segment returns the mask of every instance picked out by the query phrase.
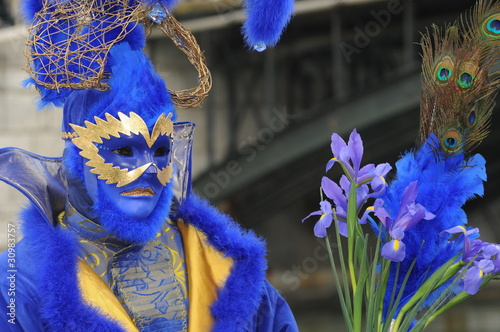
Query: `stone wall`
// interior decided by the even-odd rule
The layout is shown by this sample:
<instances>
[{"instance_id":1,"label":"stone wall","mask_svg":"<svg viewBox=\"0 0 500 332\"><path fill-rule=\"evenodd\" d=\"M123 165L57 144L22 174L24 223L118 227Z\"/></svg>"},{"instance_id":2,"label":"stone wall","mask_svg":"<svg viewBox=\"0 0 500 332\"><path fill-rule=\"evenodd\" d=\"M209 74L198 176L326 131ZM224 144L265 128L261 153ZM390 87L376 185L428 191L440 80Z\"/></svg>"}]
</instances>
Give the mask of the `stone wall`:
<instances>
[{"instance_id":1,"label":"stone wall","mask_svg":"<svg viewBox=\"0 0 500 332\"><path fill-rule=\"evenodd\" d=\"M37 94L35 90L23 88L21 82L29 76L23 69L25 65L25 58L23 53L26 27L19 25L0 29L0 147L18 147L40 155L56 157L60 155L64 144L60 138L61 112L55 109L37 111L36 100ZM26 201L24 197L14 189L2 183L0 187L0 252L5 249L7 241L7 233L8 223L13 224L16 220L19 209ZM19 239L21 234L17 232Z\"/></svg>"}]
</instances>

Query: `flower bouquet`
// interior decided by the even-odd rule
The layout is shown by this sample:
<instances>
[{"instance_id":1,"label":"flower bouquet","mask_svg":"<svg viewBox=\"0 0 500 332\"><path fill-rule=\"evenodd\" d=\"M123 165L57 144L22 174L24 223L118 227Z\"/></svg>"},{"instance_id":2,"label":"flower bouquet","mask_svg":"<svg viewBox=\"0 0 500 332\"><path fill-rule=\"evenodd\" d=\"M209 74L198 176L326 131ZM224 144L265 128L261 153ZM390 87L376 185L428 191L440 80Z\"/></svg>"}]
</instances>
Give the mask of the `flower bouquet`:
<instances>
[{"instance_id":1,"label":"flower bouquet","mask_svg":"<svg viewBox=\"0 0 500 332\"><path fill-rule=\"evenodd\" d=\"M314 235L325 239L346 325L349 331L421 331L441 313L472 295L488 282L500 275L500 245L481 241L478 229L467 226L467 217L462 208L466 201L478 195L483 195L483 183L486 179L485 160L481 155L470 153L486 135L490 118L500 83L499 73L493 66L500 57L500 1L480 0L468 15L443 29L434 26L432 31L423 36L422 92L420 114L420 135L417 148L404 154L396 164L394 179L387 185L385 178L392 167L387 164L362 166L363 144L360 136L354 129L347 143L337 134L332 134L331 147L333 158L326 163L326 173L333 167L341 167L343 174L337 182L326 176L322 177L320 210L313 212L302 221L318 214L319 218L314 227ZM331 241L336 243L336 253L332 251Z\"/></svg>"},{"instance_id":2,"label":"flower bouquet","mask_svg":"<svg viewBox=\"0 0 500 332\"><path fill-rule=\"evenodd\" d=\"M398 161L396 177L389 186L384 180L391 167L387 164L361 166L363 144L360 136L354 129L347 144L337 133L332 135L331 147L333 156L326 165L327 173L335 164L340 165L344 173L338 183L325 176L321 182L321 190L326 197L320 201L320 210L312 213L303 220L315 215L320 216L314 227L314 235L325 239L329 254L345 321L349 331L420 331L444 311L467 298L500 273L500 245L483 242L478 239L478 228L466 228L466 216L461 207L467 199L483 193L483 182L486 178L484 158L478 154L468 159L462 154L445 158L435 151L436 138L433 134L419 150L409 152ZM331 244L332 238L336 241L337 253L333 253Z\"/></svg>"}]
</instances>

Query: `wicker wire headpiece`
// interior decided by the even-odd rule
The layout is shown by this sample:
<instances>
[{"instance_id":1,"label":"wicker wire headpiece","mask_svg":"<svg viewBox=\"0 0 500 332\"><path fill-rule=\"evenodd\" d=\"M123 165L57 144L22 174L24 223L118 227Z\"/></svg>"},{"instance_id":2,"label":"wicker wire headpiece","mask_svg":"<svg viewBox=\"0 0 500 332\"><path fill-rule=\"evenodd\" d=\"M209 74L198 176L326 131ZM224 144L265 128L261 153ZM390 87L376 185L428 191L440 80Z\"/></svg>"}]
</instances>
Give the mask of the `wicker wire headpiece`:
<instances>
[{"instance_id":1,"label":"wicker wire headpiece","mask_svg":"<svg viewBox=\"0 0 500 332\"><path fill-rule=\"evenodd\" d=\"M111 74L105 70L110 49L125 38L139 23L146 25L147 31L151 31L152 25L157 25L188 58L198 72L199 85L195 88L178 91L169 90L174 104L181 108L199 107L211 88L211 77L203 54L195 38L189 30L184 28L169 12L158 4L153 8L146 8L136 0L95 0L63 1L44 0L41 10L36 13L35 19L29 29L25 53L27 60L26 69L37 85L54 90L66 88L74 90L83 89L108 90L109 86L105 81ZM165 15L150 17L154 10Z\"/></svg>"}]
</instances>

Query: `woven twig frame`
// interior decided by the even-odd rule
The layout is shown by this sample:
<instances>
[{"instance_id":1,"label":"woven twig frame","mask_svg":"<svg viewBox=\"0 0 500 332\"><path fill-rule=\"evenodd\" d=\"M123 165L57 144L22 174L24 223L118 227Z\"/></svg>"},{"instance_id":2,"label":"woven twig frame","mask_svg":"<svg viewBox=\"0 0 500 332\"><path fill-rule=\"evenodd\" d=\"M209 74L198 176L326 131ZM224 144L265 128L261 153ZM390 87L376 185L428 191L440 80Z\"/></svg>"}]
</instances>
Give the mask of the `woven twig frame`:
<instances>
[{"instance_id":1,"label":"woven twig frame","mask_svg":"<svg viewBox=\"0 0 500 332\"><path fill-rule=\"evenodd\" d=\"M191 64L195 67L198 72L199 85L195 88L177 91L169 90L174 104L182 108L199 107L204 99L208 94L212 86L211 75L206 63L205 58L195 38L191 32L183 27L171 14L168 14L166 19L161 22L158 26L164 34L168 36L174 43L187 57Z\"/></svg>"},{"instance_id":2,"label":"woven twig frame","mask_svg":"<svg viewBox=\"0 0 500 332\"><path fill-rule=\"evenodd\" d=\"M27 59L26 70L37 84L46 88L58 90L62 88L108 90L109 86L105 81L109 73L105 73L105 66L110 49L119 42L139 23L145 23L150 29L153 24L148 17L149 9L145 9L137 2L131 5L127 0L103 0L58 1L44 0L42 9L36 14L34 22L30 27L25 52ZM166 19L157 25L187 56L198 72L199 84L196 88L179 91L169 90L175 105L182 108L198 107L211 89L211 77L204 57L192 33L181 25L172 15L168 14ZM113 33L109 41L103 37L108 33Z\"/></svg>"},{"instance_id":3,"label":"woven twig frame","mask_svg":"<svg viewBox=\"0 0 500 332\"><path fill-rule=\"evenodd\" d=\"M143 15L144 10L137 6L129 6L127 1L118 0L104 1L95 0L77 1L56 1L44 0L42 9L36 14L34 22L29 29L25 52L27 59L26 69L36 83L46 88L58 90L62 88L77 89L90 89L105 90L110 87L102 81L105 77L104 68L109 51L113 45L123 40L130 29L137 24L137 18ZM111 40L107 41L102 37L112 30L115 35Z\"/></svg>"}]
</instances>

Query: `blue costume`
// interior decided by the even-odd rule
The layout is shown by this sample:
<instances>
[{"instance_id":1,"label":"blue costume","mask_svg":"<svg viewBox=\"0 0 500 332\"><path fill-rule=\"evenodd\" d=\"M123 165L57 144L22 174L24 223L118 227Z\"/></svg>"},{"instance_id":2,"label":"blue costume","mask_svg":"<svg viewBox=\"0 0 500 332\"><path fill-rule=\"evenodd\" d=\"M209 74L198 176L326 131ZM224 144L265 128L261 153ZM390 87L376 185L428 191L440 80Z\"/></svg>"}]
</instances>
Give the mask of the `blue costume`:
<instances>
[{"instance_id":1,"label":"blue costume","mask_svg":"<svg viewBox=\"0 0 500 332\"><path fill-rule=\"evenodd\" d=\"M172 1L155 3L85 1L45 2L27 0L24 10L28 19L33 19L28 50L33 51L29 66L33 71L30 83L37 86L41 95L41 104L63 106L62 137L66 142L63 158L46 158L13 148L0 149L0 179L21 191L30 201L21 214L22 239L0 256L0 307L7 308L7 314L0 321L0 331L297 331L298 329L288 305L266 279L265 244L254 234L243 230L227 216L222 214L191 192L191 146L194 123L177 123L174 106L180 97L195 105L201 99L191 94L179 96L170 92L143 52L145 37L142 25L132 20L144 14L143 5L149 8L151 20L158 24L166 18L165 9L172 6ZM278 2L270 11L289 11L271 34L266 24L251 23L249 43L274 45L288 20L294 1ZM180 48L188 47L191 39L173 34ZM257 13L267 13L265 0L252 3ZM176 33L186 34L170 18L161 27L177 29ZM251 26L257 24L264 31L264 37ZM199 80L209 81L206 75Z\"/></svg>"},{"instance_id":2,"label":"blue costume","mask_svg":"<svg viewBox=\"0 0 500 332\"><path fill-rule=\"evenodd\" d=\"M21 150L9 148L1 151L1 178L21 190L30 198L30 204L22 213L24 238L15 247L15 270L7 267L7 251L1 255L1 307L8 307L10 299L15 299L14 325L9 322L9 316L0 320L0 331L123 331L116 319L100 312L84 300L78 286L78 275L85 273L77 267L79 260L79 244L76 235L61 226L56 218L66 207L66 185L60 159L43 158ZM179 193L186 196L171 219L182 220L184 234L192 240L193 235L200 246L207 246L200 252L215 261L229 259L232 267L222 286L216 285L217 280L211 280L219 273L214 266L195 266L192 271L189 266L190 252L186 253L189 277L196 278L195 283L205 283L199 286L204 291L211 287L211 292L217 293L215 301L204 308L195 309L197 299L203 299L204 294L189 294L189 331L203 331L208 329L191 327L191 322L213 321L213 331L298 331L294 319L286 303L265 279L264 244L251 233L245 233L233 222L193 194ZM14 296L8 296L10 280L6 277L15 274ZM195 293L195 288L188 282L190 291ZM201 274L195 276L195 270ZM186 251L191 247L185 245ZM9 167L3 167L7 162Z\"/></svg>"}]
</instances>

